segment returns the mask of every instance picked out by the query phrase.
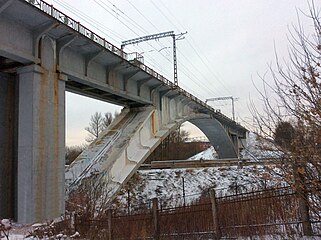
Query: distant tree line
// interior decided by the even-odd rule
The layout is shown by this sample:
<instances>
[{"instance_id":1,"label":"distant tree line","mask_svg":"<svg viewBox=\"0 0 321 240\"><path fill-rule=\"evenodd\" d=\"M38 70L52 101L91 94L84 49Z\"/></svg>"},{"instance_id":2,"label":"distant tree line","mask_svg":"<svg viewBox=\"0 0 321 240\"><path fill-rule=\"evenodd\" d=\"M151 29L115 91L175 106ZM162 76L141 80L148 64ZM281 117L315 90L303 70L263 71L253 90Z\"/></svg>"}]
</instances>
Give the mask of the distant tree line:
<instances>
[{"instance_id":1,"label":"distant tree line","mask_svg":"<svg viewBox=\"0 0 321 240\"><path fill-rule=\"evenodd\" d=\"M99 112L95 112L91 117L90 119L89 126L85 127L85 129L89 134L89 135L86 139L86 141L90 143L96 139L98 138L99 134L107 128L111 123L119 114L120 113L115 112L113 116L110 112L106 112L103 116L103 114Z\"/></svg>"}]
</instances>

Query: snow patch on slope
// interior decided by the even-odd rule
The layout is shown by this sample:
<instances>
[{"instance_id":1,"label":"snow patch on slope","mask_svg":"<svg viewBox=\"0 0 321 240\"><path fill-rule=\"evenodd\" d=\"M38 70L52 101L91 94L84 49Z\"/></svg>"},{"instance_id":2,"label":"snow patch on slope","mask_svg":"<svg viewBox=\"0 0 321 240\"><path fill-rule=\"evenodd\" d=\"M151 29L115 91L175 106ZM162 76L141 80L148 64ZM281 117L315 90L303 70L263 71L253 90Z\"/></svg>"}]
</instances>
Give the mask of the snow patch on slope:
<instances>
[{"instance_id":1,"label":"snow patch on slope","mask_svg":"<svg viewBox=\"0 0 321 240\"><path fill-rule=\"evenodd\" d=\"M189 158L188 160L210 160L217 159L218 157L218 156L213 146L211 146L211 147L202 152L199 153Z\"/></svg>"},{"instance_id":2,"label":"snow patch on slope","mask_svg":"<svg viewBox=\"0 0 321 240\"><path fill-rule=\"evenodd\" d=\"M185 199L188 204L197 199L202 195L207 194L209 188L215 188L218 195L232 194L269 187L285 183L275 174L274 175L262 165L256 166L246 166L242 168L237 166L204 168L194 169L173 169L151 170L141 170L136 173L134 178L129 181L130 199L132 206L156 197L166 206L175 206L183 201L183 180L185 189ZM245 158L250 159L255 161L260 158L273 157L279 155L274 151L265 151L259 150L255 134L250 132L248 140L248 145L241 154ZM217 159L217 154L212 146L206 150L188 159L191 160L206 160ZM128 192L123 190L118 199L121 203L127 204ZM276 173L279 170L275 169Z\"/></svg>"}]
</instances>

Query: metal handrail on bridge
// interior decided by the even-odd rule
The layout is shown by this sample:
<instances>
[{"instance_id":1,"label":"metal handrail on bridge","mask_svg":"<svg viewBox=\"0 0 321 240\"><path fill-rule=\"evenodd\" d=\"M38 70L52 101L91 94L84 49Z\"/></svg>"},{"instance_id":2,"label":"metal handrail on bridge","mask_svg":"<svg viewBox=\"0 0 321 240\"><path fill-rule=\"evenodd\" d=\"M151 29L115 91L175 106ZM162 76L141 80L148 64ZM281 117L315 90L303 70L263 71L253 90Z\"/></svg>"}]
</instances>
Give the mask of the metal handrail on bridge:
<instances>
[{"instance_id":1,"label":"metal handrail on bridge","mask_svg":"<svg viewBox=\"0 0 321 240\"><path fill-rule=\"evenodd\" d=\"M106 39L101 37L84 26L77 21L63 13L51 5L42 0L22 0L28 3L40 10L49 15L68 27L86 37L94 42L98 44L102 47L112 52L127 61L131 60L128 53L110 43ZM196 102L206 108L210 110L214 113L220 118L232 123L240 127L245 129L245 128L231 119L227 117L204 102L190 93L180 87L176 86L173 82L170 81L160 74L155 71L144 64L140 63L138 67L152 76L165 84L171 88L177 90L181 94Z\"/></svg>"}]
</instances>

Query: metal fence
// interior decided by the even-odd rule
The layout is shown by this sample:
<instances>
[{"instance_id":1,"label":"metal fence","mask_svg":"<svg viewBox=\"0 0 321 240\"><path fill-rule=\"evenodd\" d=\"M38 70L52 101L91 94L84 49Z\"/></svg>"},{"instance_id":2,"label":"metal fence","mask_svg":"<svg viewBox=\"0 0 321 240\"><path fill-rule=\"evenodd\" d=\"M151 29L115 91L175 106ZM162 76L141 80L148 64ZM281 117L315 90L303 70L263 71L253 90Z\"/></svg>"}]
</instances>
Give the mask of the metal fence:
<instances>
[{"instance_id":1,"label":"metal fence","mask_svg":"<svg viewBox=\"0 0 321 240\"><path fill-rule=\"evenodd\" d=\"M290 229L299 225L300 219L298 209L298 201L293 191L290 187L285 187L271 190L259 191L239 194L237 195L219 198L217 199L218 207L218 215L220 228L223 236L249 236L258 235L258 236L288 233Z\"/></svg>"},{"instance_id":2,"label":"metal fence","mask_svg":"<svg viewBox=\"0 0 321 240\"><path fill-rule=\"evenodd\" d=\"M302 225L299 208L299 201L294 191L289 187L279 188L238 194L229 196L213 197L206 196L197 202L190 205L171 208L160 207L155 198L151 208L145 210L145 213L134 214L133 213L120 216L116 210L110 211L107 218L96 220L87 220L85 219L76 221L76 228L83 235L100 239L213 239L217 239L218 237L231 238L257 236L263 237L276 235L286 237L298 237L302 235ZM315 235L321 233L321 219L313 218L311 221Z\"/></svg>"}]
</instances>

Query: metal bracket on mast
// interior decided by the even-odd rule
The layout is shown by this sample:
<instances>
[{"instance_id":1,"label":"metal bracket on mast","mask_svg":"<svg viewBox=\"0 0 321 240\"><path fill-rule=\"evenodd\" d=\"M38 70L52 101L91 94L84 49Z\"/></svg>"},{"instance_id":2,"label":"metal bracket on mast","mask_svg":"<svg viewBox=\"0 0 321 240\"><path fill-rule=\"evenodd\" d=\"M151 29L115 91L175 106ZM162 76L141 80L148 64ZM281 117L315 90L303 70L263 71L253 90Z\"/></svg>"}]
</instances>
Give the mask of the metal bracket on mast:
<instances>
[{"instance_id":1,"label":"metal bracket on mast","mask_svg":"<svg viewBox=\"0 0 321 240\"><path fill-rule=\"evenodd\" d=\"M174 75L174 83L175 87L178 86L177 62L176 45L176 40L183 40L185 37L182 36L188 33L186 32L175 35L174 31L168 31L170 32L166 32L139 37L134 39L123 41L121 45L121 49L123 50L126 45L135 44L145 41L146 41L163 38L166 37L172 37L173 39L173 55Z\"/></svg>"},{"instance_id":2,"label":"metal bracket on mast","mask_svg":"<svg viewBox=\"0 0 321 240\"><path fill-rule=\"evenodd\" d=\"M235 121L235 114L234 101L238 100L238 98L235 98L231 96L227 97L219 97L206 99L205 102L206 104L209 101L214 101L225 100L229 100L229 98L232 102L232 113L233 121Z\"/></svg>"}]
</instances>

